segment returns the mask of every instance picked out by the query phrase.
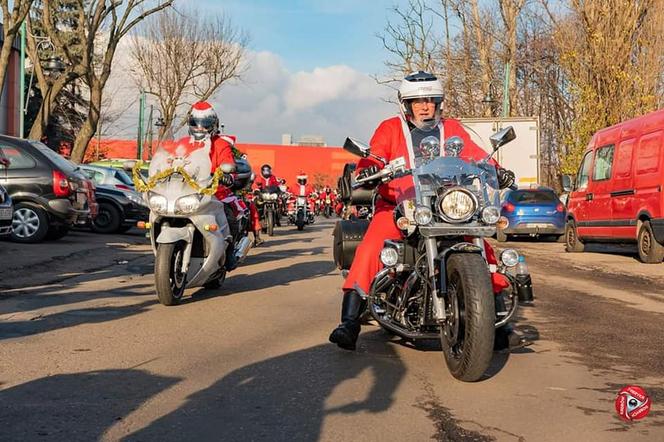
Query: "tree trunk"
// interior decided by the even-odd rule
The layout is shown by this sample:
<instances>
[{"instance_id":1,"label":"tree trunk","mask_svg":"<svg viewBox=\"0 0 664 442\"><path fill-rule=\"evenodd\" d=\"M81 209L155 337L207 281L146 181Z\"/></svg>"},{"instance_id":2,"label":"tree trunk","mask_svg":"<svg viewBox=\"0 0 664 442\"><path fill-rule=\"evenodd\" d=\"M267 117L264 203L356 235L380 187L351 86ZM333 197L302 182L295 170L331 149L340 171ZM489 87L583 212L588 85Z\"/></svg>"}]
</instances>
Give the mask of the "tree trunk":
<instances>
[{"instance_id":1,"label":"tree trunk","mask_svg":"<svg viewBox=\"0 0 664 442\"><path fill-rule=\"evenodd\" d=\"M46 131L46 129L50 120L52 110L60 93L70 81L67 77L59 77L51 86L45 89L42 85L40 88L43 92L45 90L40 108L31 128L28 137L29 139L40 140Z\"/></svg>"},{"instance_id":2,"label":"tree trunk","mask_svg":"<svg viewBox=\"0 0 664 442\"><path fill-rule=\"evenodd\" d=\"M87 119L83 124L75 140L71 156L71 160L77 163L82 162L91 139L93 138L99 121L102 98L102 94L103 86L99 80L91 82L90 93L90 99Z\"/></svg>"},{"instance_id":3,"label":"tree trunk","mask_svg":"<svg viewBox=\"0 0 664 442\"><path fill-rule=\"evenodd\" d=\"M6 78L6 74L11 54L11 47L13 42L13 38L9 37L9 38L5 35L1 50L0 51L0 92L3 91L4 86ZM23 111L21 108L21 112ZM22 93L24 92L20 91Z\"/></svg>"}]
</instances>

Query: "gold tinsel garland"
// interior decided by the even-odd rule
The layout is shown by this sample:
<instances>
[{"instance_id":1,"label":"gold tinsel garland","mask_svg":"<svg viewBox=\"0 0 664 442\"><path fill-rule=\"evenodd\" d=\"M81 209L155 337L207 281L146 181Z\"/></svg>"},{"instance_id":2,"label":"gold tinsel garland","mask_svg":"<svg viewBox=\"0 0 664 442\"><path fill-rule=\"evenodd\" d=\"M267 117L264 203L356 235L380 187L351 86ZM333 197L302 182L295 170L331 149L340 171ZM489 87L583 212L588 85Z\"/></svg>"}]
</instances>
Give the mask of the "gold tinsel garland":
<instances>
[{"instance_id":1,"label":"gold tinsel garland","mask_svg":"<svg viewBox=\"0 0 664 442\"><path fill-rule=\"evenodd\" d=\"M219 183L219 181L223 173L220 168L216 169L211 182L207 187L202 187L185 171L183 167L169 168L162 171L150 177L146 183L142 178L140 174L140 170L143 163L142 161L138 161L133 168L133 179L137 192L147 192L153 189L157 184L159 182L174 174L178 174L182 176L186 183L198 193L204 195L213 195L216 193Z\"/></svg>"}]
</instances>

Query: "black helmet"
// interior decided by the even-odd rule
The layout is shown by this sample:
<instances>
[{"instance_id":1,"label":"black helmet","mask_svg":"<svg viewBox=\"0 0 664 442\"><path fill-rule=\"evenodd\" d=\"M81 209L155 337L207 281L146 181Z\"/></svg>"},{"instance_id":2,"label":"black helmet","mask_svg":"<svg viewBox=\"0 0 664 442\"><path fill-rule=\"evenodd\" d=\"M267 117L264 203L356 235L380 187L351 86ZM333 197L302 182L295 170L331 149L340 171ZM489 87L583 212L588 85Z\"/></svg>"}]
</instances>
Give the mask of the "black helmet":
<instances>
[{"instance_id":1,"label":"black helmet","mask_svg":"<svg viewBox=\"0 0 664 442\"><path fill-rule=\"evenodd\" d=\"M272 175L272 169L270 165L269 164L265 164L261 166L261 175L265 178L266 178Z\"/></svg>"}]
</instances>

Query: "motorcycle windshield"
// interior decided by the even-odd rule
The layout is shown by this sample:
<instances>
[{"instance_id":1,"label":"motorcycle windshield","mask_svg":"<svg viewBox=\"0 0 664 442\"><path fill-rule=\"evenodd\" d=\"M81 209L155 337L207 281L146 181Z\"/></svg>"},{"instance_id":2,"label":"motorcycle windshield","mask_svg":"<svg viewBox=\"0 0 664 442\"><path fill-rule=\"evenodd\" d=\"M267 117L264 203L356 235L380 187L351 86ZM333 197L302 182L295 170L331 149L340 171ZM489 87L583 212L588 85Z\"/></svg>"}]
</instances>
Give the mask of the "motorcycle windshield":
<instances>
[{"instance_id":1,"label":"motorcycle windshield","mask_svg":"<svg viewBox=\"0 0 664 442\"><path fill-rule=\"evenodd\" d=\"M415 199L418 204L428 205L425 201L430 201L451 188L463 188L471 192L476 196L481 207L485 207L490 205L500 207L500 192L496 170L494 165L483 161L466 160L459 157L437 157L411 170L414 183L413 192L405 192L400 195L399 202L409 199Z\"/></svg>"},{"instance_id":2,"label":"motorcycle windshield","mask_svg":"<svg viewBox=\"0 0 664 442\"><path fill-rule=\"evenodd\" d=\"M211 172L212 164L210 157L210 142L194 142L189 136L178 140L166 140L161 143L155 152L149 166L149 180L155 180L155 184L151 191L164 196L170 200L185 195L196 193L200 188L204 188L210 184L212 176Z\"/></svg>"}]
</instances>

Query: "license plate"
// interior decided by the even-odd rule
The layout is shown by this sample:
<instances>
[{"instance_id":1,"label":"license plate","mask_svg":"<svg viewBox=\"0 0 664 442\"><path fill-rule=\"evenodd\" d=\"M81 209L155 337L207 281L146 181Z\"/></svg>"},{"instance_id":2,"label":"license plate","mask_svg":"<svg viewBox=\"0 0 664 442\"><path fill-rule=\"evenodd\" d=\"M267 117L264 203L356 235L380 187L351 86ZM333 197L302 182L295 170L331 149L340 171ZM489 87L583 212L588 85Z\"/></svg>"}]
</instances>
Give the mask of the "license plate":
<instances>
[{"instance_id":1,"label":"license plate","mask_svg":"<svg viewBox=\"0 0 664 442\"><path fill-rule=\"evenodd\" d=\"M11 208L4 208L0 209L0 220L3 220L12 219L13 215L13 209Z\"/></svg>"},{"instance_id":2,"label":"license plate","mask_svg":"<svg viewBox=\"0 0 664 442\"><path fill-rule=\"evenodd\" d=\"M529 228L546 228L550 226L549 224L543 223L529 223L525 225Z\"/></svg>"}]
</instances>

